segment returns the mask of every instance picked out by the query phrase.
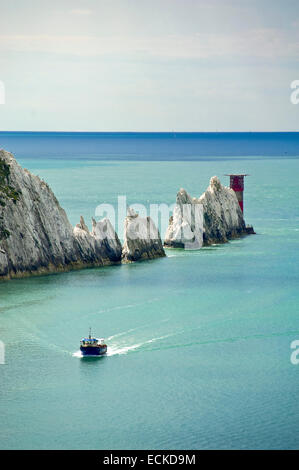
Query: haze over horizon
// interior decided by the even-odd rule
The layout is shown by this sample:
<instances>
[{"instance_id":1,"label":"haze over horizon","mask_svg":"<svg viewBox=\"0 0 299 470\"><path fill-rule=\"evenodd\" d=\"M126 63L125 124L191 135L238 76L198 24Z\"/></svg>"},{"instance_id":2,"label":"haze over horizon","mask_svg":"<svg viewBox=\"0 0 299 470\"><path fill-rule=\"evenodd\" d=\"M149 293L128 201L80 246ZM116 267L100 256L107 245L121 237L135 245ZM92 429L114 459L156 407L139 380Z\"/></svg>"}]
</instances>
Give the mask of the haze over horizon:
<instances>
[{"instance_id":1,"label":"haze over horizon","mask_svg":"<svg viewBox=\"0 0 299 470\"><path fill-rule=\"evenodd\" d=\"M54 1L17 0L11 4L0 0L0 80L5 86L5 104L0 105L0 131L52 131L145 132L282 131L298 131L299 105L290 104L291 82L299 78L298 68L299 50L299 6L296 1L264 0L258 1L212 0L208 2L201 0L104 0Z\"/></svg>"}]
</instances>

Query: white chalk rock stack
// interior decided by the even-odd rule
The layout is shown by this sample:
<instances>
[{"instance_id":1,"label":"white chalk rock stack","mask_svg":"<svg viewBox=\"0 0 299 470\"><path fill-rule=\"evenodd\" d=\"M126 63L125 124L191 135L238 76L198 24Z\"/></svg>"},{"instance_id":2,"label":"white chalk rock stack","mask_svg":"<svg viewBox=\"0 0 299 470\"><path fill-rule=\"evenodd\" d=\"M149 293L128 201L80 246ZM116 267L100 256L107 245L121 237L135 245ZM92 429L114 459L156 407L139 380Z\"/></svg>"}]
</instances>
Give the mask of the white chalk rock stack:
<instances>
[{"instance_id":1,"label":"white chalk rock stack","mask_svg":"<svg viewBox=\"0 0 299 470\"><path fill-rule=\"evenodd\" d=\"M102 250L111 262L117 262L121 259L122 251L122 246L117 234L114 229L109 219L106 217L97 222L92 218L93 228L91 234L96 239L96 244L99 244Z\"/></svg>"},{"instance_id":2,"label":"white chalk rock stack","mask_svg":"<svg viewBox=\"0 0 299 470\"><path fill-rule=\"evenodd\" d=\"M221 185L220 180L215 176L210 179L210 184L206 191L198 198L192 198L183 188L178 192L176 202L176 207L170 221L165 237L164 245L170 247L179 247L188 248L188 242L194 242L193 246L196 250L196 242L203 240L203 245L209 245L215 243L222 243L245 234L255 232L248 232L235 192L231 189ZM201 206L203 218L201 225L198 216L199 212L199 206ZM183 210L183 206L190 206L190 211ZM184 212L192 216L183 216ZM185 234L185 238L182 234Z\"/></svg>"},{"instance_id":3,"label":"white chalk rock stack","mask_svg":"<svg viewBox=\"0 0 299 470\"><path fill-rule=\"evenodd\" d=\"M122 258L123 262L129 262L164 257L165 253L159 232L151 218L149 217L142 218L129 207L125 221L124 242L122 253Z\"/></svg>"},{"instance_id":4,"label":"white chalk rock stack","mask_svg":"<svg viewBox=\"0 0 299 470\"><path fill-rule=\"evenodd\" d=\"M90 266L98 266L106 264L112 264L121 260L121 245L116 235L116 233L112 242L102 239L98 229L98 235L90 234L82 218L74 230L65 213L48 184L19 165L11 154L1 149L0 154L0 166L4 175L0 175L0 198L5 202L5 206L0 206L0 227L8 233L8 237L0 237L0 277L18 277L28 274L67 270L72 268ZM19 194L17 202L5 197L3 188L12 186ZM108 226L108 221L98 223L99 227ZM108 232L112 233L110 225Z\"/></svg>"},{"instance_id":5,"label":"white chalk rock stack","mask_svg":"<svg viewBox=\"0 0 299 470\"><path fill-rule=\"evenodd\" d=\"M165 246L189 249L200 249L203 243L203 207L196 198L191 198L187 192L182 187L176 196L176 203L173 214L170 218L169 225L165 237Z\"/></svg>"},{"instance_id":6,"label":"white chalk rock stack","mask_svg":"<svg viewBox=\"0 0 299 470\"><path fill-rule=\"evenodd\" d=\"M92 263L97 266L111 264L114 262L119 262L121 259L122 247L118 237L112 225L109 220L105 218L97 222L92 218L92 222L93 227L91 233L85 223L84 219L81 215L80 219L80 223L75 226L74 231L74 236L79 246L81 258L87 263Z\"/></svg>"},{"instance_id":7,"label":"white chalk rock stack","mask_svg":"<svg viewBox=\"0 0 299 470\"><path fill-rule=\"evenodd\" d=\"M209 186L199 199L199 203L203 204L204 224L204 242L207 244L227 242L229 239L236 238L247 233L242 211L241 210L235 193L231 188L222 186L218 177L215 176L211 178Z\"/></svg>"}]
</instances>

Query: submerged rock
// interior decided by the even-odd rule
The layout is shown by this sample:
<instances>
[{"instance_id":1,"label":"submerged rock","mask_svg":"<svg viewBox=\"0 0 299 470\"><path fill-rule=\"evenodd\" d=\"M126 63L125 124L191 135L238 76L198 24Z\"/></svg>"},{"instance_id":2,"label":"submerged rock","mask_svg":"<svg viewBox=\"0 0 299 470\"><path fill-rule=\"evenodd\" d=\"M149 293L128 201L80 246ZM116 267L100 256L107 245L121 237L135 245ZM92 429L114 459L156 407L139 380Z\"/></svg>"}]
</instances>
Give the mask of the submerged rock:
<instances>
[{"instance_id":1,"label":"submerged rock","mask_svg":"<svg viewBox=\"0 0 299 470\"><path fill-rule=\"evenodd\" d=\"M131 209L129 209L125 220L124 243L122 253L122 258L123 262L130 262L148 259L152 259L166 256L163 247L162 241L158 230L150 217L142 218Z\"/></svg>"},{"instance_id":2,"label":"submerged rock","mask_svg":"<svg viewBox=\"0 0 299 470\"><path fill-rule=\"evenodd\" d=\"M235 192L231 189L221 185L220 180L215 176L210 179L210 184L206 191L198 198L192 198L183 188L178 192L176 202L176 207L173 215L170 219L169 225L166 233L164 245L171 247L183 247L188 248L188 242L196 249L196 243L202 240L204 245L209 245L215 243L222 243L226 242L230 239L254 232L252 227L246 227L242 212L239 205ZM190 212L186 211L188 216L184 215L184 206L188 205L191 207L191 215L197 212L198 205L202 205L203 223L194 223L194 216L190 218Z\"/></svg>"},{"instance_id":3,"label":"submerged rock","mask_svg":"<svg viewBox=\"0 0 299 470\"><path fill-rule=\"evenodd\" d=\"M64 211L47 183L20 166L11 154L1 149L0 154L0 161L4 171L0 180L0 219L1 223L0 252L0 277L18 277L29 274L58 271L87 266L98 266L116 263L121 261L121 244L109 221L105 219L94 224L91 234L82 218L77 226L73 229ZM9 193L7 188L12 189Z\"/></svg>"}]
</instances>

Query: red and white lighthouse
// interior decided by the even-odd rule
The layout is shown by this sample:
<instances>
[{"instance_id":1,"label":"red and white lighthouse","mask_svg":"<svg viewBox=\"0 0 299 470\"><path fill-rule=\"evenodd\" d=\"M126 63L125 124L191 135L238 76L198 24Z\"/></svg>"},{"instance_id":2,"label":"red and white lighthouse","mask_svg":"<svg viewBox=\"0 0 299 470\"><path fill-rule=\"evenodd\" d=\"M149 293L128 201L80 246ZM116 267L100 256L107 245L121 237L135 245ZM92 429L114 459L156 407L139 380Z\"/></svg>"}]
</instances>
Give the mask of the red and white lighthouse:
<instances>
[{"instance_id":1,"label":"red and white lighthouse","mask_svg":"<svg viewBox=\"0 0 299 470\"><path fill-rule=\"evenodd\" d=\"M229 174L225 176L230 176L230 188L234 190L236 194L239 204L243 214L243 201L244 181L244 177L249 175L245 174Z\"/></svg>"}]
</instances>

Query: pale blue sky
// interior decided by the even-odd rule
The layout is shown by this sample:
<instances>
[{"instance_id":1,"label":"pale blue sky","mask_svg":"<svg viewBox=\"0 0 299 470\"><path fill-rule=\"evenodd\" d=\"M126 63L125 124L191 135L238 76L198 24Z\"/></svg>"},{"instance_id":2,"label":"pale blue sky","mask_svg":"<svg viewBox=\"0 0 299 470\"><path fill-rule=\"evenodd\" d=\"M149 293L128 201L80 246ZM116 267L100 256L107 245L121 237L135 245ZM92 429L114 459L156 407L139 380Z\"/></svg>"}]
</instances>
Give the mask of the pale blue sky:
<instances>
[{"instance_id":1,"label":"pale blue sky","mask_svg":"<svg viewBox=\"0 0 299 470\"><path fill-rule=\"evenodd\" d=\"M111 0L36 0L0 0L0 79L6 86L6 105L0 105L0 130L115 131L243 131L299 130L299 105L290 104L290 83L299 77L299 2L291 0Z\"/></svg>"}]
</instances>

